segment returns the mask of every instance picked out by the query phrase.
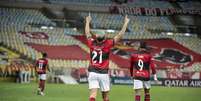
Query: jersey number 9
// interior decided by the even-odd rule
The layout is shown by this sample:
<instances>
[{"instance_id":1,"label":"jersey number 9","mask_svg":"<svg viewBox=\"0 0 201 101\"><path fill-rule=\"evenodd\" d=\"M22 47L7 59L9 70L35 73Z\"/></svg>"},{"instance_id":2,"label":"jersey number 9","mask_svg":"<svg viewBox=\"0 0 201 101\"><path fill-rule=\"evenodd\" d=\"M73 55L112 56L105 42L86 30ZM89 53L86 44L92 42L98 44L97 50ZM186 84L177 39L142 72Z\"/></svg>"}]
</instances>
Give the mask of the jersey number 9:
<instances>
[{"instance_id":1,"label":"jersey number 9","mask_svg":"<svg viewBox=\"0 0 201 101\"><path fill-rule=\"evenodd\" d=\"M143 60L139 59L138 62L138 67L140 67L139 70L142 71L143 70L143 66L144 66Z\"/></svg>"}]
</instances>

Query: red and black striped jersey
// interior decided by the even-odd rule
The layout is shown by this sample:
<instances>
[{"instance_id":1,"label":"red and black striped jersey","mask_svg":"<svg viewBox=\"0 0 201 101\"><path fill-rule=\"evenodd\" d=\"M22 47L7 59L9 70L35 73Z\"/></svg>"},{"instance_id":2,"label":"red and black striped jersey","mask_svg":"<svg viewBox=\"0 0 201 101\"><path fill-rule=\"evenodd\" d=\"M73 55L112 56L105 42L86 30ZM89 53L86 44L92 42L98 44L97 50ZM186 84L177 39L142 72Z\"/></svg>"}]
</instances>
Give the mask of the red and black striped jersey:
<instances>
[{"instance_id":1,"label":"red and black striped jersey","mask_svg":"<svg viewBox=\"0 0 201 101\"><path fill-rule=\"evenodd\" d=\"M109 57L111 48L114 46L114 40L110 39L108 39L104 40L104 42L100 44L95 41L95 39L91 38L89 38L88 41L88 45L90 49L90 67L88 68L99 70L108 70L109 68ZM89 70L90 72L90 69Z\"/></svg>"},{"instance_id":2,"label":"red and black striped jersey","mask_svg":"<svg viewBox=\"0 0 201 101\"><path fill-rule=\"evenodd\" d=\"M40 58L42 59L38 59L36 63L36 70L38 74L46 74L47 67L48 63L48 60L46 59Z\"/></svg>"},{"instance_id":3,"label":"red and black striped jersey","mask_svg":"<svg viewBox=\"0 0 201 101\"><path fill-rule=\"evenodd\" d=\"M131 75L132 77L133 75L134 79L145 80L150 80L150 71L151 69L153 75L154 74L156 73L155 66L153 62L152 57L150 53L145 51L140 51L142 52L138 52L131 55L131 65L130 69Z\"/></svg>"}]
</instances>

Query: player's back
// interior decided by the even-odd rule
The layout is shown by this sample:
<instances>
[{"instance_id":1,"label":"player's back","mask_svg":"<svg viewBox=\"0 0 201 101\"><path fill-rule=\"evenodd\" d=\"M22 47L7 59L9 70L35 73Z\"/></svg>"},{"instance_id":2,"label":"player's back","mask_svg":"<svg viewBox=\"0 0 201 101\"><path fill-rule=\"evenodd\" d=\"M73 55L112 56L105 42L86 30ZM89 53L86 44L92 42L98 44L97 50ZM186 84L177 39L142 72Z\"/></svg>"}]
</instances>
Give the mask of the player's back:
<instances>
[{"instance_id":1,"label":"player's back","mask_svg":"<svg viewBox=\"0 0 201 101\"><path fill-rule=\"evenodd\" d=\"M48 60L44 58L40 58L42 59L38 59L36 63L36 69L39 74L45 74L46 72L47 67L48 63Z\"/></svg>"},{"instance_id":2,"label":"player's back","mask_svg":"<svg viewBox=\"0 0 201 101\"><path fill-rule=\"evenodd\" d=\"M88 39L88 45L90 49L90 62L89 71L98 72L108 73L109 65L109 59L110 51L114 44L113 40L109 39L107 39L101 44L98 43L94 40L96 39Z\"/></svg>"},{"instance_id":3,"label":"player's back","mask_svg":"<svg viewBox=\"0 0 201 101\"><path fill-rule=\"evenodd\" d=\"M133 53L131 56L131 68L133 68L133 73L134 73L133 75L135 79L145 80L149 80L150 78L150 66L152 65L151 60L152 57L149 52L145 51L138 51L140 52Z\"/></svg>"}]
</instances>

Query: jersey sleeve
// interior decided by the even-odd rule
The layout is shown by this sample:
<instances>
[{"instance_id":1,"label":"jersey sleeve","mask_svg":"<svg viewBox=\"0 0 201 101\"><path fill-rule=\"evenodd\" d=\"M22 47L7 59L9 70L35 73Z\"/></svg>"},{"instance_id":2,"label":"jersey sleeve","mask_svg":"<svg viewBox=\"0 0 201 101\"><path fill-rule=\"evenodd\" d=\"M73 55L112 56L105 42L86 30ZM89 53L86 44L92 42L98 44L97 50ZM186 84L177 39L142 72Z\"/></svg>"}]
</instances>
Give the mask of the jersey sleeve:
<instances>
[{"instance_id":1,"label":"jersey sleeve","mask_svg":"<svg viewBox=\"0 0 201 101\"><path fill-rule=\"evenodd\" d=\"M94 39L93 38L88 38L87 41L88 48L89 47L93 46L92 45L92 43Z\"/></svg>"},{"instance_id":2,"label":"jersey sleeve","mask_svg":"<svg viewBox=\"0 0 201 101\"><path fill-rule=\"evenodd\" d=\"M49 67L49 63L47 59L46 60L46 65L48 69Z\"/></svg>"},{"instance_id":3,"label":"jersey sleeve","mask_svg":"<svg viewBox=\"0 0 201 101\"><path fill-rule=\"evenodd\" d=\"M156 74L156 69L155 68L156 66L153 62L153 58L151 57L150 61L150 65L152 73L152 74Z\"/></svg>"}]
</instances>

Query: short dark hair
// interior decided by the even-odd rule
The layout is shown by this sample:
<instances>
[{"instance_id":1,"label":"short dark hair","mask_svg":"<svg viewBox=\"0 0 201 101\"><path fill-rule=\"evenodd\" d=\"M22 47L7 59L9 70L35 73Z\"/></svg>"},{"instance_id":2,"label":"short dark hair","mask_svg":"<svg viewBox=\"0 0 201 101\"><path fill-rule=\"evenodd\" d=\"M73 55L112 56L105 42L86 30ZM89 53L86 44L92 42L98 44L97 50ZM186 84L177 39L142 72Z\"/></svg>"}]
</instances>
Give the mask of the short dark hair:
<instances>
[{"instance_id":1,"label":"short dark hair","mask_svg":"<svg viewBox=\"0 0 201 101\"><path fill-rule=\"evenodd\" d=\"M145 49L147 49L147 43L143 41L140 41L140 48Z\"/></svg>"},{"instance_id":2,"label":"short dark hair","mask_svg":"<svg viewBox=\"0 0 201 101\"><path fill-rule=\"evenodd\" d=\"M47 57L47 53L42 53L42 57L45 58Z\"/></svg>"}]
</instances>

